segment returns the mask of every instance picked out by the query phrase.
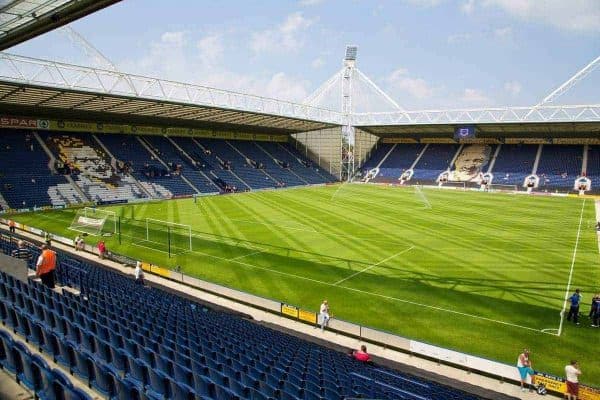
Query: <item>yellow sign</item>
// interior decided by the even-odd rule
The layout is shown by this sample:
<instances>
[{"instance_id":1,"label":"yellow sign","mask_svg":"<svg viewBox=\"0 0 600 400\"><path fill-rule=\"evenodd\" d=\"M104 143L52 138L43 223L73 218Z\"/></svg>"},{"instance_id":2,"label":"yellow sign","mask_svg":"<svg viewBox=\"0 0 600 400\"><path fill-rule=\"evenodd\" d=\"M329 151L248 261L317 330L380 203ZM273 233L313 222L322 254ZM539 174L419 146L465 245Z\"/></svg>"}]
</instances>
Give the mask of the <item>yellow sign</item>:
<instances>
[{"instance_id":1,"label":"yellow sign","mask_svg":"<svg viewBox=\"0 0 600 400\"><path fill-rule=\"evenodd\" d=\"M566 393L566 382L561 378L556 377L551 375L540 373L535 374L535 384L537 385L543 383L547 390L560 393Z\"/></svg>"},{"instance_id":2,"label":"yellow sign","mask_svg":"<svg viewBox=\"0 0 600 400\"><path fill-rule=\"evenodd\" d=\"M536 373L535 378L535 385L543 383L548 391L556 392L562 394L566 393L566 381L562 378L558 377L548 374L540 373ZM580 384L579 389L579 394L578 399L585 400L600 400L600 389L590 387L586 386Z\"/></svg>"},{"instance_id":3,"label":"yellow sign","mask_svg":"<svg viewBox=\"0 0 600 400\"><path fill-rule=\"evenodd\" d=\"M281 312L282 314L296 318L298 318L298 308L290 305L284 304L282 304L281 307Z\"/></svg>"},{"instance_id":4,"label":"yellow sign","mask_svg":"<svg viewBox=\"0 0 600 400\"><path fill-rule=\"evenodd\" d=\"M317 320L317 314L313 312L304 310L299 310L298 318L301 320L314 324L316 324Z\"/></svg>"}]
</instances>

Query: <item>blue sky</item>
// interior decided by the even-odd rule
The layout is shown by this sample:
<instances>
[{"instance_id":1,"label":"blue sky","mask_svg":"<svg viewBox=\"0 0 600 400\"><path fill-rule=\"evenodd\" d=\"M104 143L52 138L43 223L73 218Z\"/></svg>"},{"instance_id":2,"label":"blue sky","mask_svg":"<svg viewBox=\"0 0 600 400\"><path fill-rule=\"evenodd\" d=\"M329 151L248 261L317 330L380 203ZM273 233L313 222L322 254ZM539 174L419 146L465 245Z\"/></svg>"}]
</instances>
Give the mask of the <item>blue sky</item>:
<instances>
[{"instance_id":1,"label":"blue sky","mask_svg":"<svg viewBox=\"0 0 600 400\"><path fill-rule=\"evenodd\" d=\"M408 109L423 109L535 104L557 86L600 54L600 0L344 0L237 0L204 1L194 0L126 0L76 22L72 26L124 71L296 101L301 101L340 68L346 44L359 46L358 67L402 106ZM99 66L63 34L52 32L8 50L13 53L74 63ZM600 103L600 67L594 73L558 102L567 104Z\"/></svg>"}]
</instances>

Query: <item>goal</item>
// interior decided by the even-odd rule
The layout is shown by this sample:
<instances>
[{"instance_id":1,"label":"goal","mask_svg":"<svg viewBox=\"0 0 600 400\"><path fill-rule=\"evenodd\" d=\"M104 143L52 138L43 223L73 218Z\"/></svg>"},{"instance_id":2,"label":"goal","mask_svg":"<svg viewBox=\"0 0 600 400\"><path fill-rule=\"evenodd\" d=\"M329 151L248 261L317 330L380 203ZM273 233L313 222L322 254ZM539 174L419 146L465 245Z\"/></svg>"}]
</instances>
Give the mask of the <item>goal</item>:
<instances>
[{"instance_id":1,"label":"goal","mask_svg":"<svg viewBox=\"0 0 600 400\"><path fill-rule=\"evenodd\" d=\"M180 254L192 251L192 234L190 225L182 224L150 218L145 218L145 230L143 238L139 238L135 244L143 246L150 247L155 250L161 251L169 254L169 256L173 254Z\"/></svg>"},{"instance_id":2,"label":"goal","mask_svg":"<svg viewBox=\"0 0 600 400\"><path fill-rule=\"evenodd\" d=\"M489 186L489 190L492 191L508 191L517 192L518 190L518 186L516 185L502 184L490 184Z\"/></svg>"},{"instance_id":3,"label":"goal","mask_svg":"<svg viewBox=\"0 0 600 400\"><path fill-rule=\"evenodd\" d=\"M76 214L68 229L96 236L110 236L117 233L117 217L114 211L85 207L85 208L77 210Z\"/></svg>"}]
</instances>

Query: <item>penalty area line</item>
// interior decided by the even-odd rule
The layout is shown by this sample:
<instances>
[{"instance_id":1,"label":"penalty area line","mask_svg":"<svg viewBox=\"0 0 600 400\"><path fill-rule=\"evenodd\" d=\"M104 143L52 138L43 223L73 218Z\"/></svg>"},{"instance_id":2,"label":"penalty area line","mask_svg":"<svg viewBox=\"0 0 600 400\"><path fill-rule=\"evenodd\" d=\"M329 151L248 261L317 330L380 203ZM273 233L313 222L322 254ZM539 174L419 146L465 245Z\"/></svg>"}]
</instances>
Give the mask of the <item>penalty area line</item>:
<instances>
[{"instance_id":1,"label":"penalty area line","mask_svg":"<svg viewBox=\"0 0 600 400\"><path fill-rule=\"evenodd\" d=\"M358 275L371 269L387 261L407 252L413 249L415 247L414 245L409 248L395 254L386 258L359 271L353 274L334 283L332 284L335 286Z\"/></svg>"},{"instance_id":2,"label":"penalty area line","mask_svg":"<svg viewBox=\"0 0 600 400\"><path fill-rule=\"evenodd\" d=\"M332 287L339 289L343 289L354 292L390 300L419 307L445 312L453 314L503 325L555 336L557 334L552 334L538 329L524 326L494 319L458 311L411 301L364 290L352 288L345 286L336 286L332 283L319 280L299 275L289 273L255 265L238 260L234 260L206 253L192 250L192 253L200 254L212 258L260 270L262 270L281 275L292 277L303 280Z\"/></svg>"}]
</instances>

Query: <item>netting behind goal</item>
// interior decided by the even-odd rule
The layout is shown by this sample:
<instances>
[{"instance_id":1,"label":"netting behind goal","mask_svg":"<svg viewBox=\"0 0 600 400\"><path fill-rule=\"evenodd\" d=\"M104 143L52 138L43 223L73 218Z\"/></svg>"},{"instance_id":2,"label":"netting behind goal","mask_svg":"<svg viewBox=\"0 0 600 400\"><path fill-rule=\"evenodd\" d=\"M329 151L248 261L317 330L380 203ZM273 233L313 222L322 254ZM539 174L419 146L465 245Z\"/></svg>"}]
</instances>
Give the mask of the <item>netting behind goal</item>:
<instances>
[{"instance_id":1,"label":"netting behind goal","mask_svg":"<svg viewBox=\"0 0 600 400\"><path fill-rule=\"evenodd\" d=\"M107 236L115 234L117 231L117 220L116 213L112 211L87 207L77 210L76 214L69 227L70 230L98 236Z\"/></svg>"},{"instance_id":2,"label":"netting behind goal","mask_svg":"<svg viewBox=\"0 0 600 400\"><path fill-rule=\"evenodd\" d=\"M155 250L161 251L170 254L181 254L187 252L192 251L192 234L190 225L181 224L155 219L147 218L144 222L143 230L139 223L131 233L130 231L130 235L134 240L134 244L149 247Z\"/></svg>"},{"instance_id":3,"label":"netting behind goal","mask_svg":"<svg viewBox=\"0 0 600 400\"><path fill-rule=\"evenodd\" d=\"M518 185L500 184L489 184L489 189L493 191L514 191L514 192L518 191Z\"/></svg>"}]
</instances>

